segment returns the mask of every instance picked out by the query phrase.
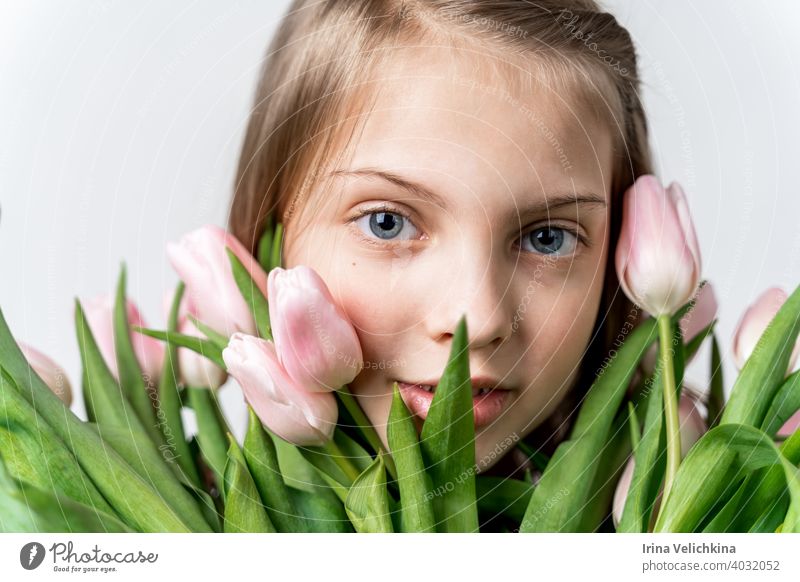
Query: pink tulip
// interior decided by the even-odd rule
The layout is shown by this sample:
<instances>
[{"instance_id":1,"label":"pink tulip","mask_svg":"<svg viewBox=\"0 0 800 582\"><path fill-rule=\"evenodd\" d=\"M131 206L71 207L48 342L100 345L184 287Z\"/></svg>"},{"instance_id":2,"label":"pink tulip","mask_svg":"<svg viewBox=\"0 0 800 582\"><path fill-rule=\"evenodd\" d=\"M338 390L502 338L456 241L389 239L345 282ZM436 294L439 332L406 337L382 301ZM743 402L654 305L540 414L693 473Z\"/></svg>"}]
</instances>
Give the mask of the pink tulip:
<instances>
[{"instance_id":1,"label":"pink tulip","mask_svg":"<svg viewBox=\"0 0 800 582\"><path fill-rule=\"evenodd\" d=\"M362 352L356 332L348 318L335 303L329 290L322 279L313 269L302 265L291 269L274 268L269 272L268 280L270 320L276 349L282 365L294 381L308 390L317 392L337 390L353 380L362 367Z\"/></svg>"},{"instance_id":2,"label":"pink tulip","mask_svg":"<svg viewBox=\"0 0 800 582\"><path fill-rule=\"evenodd\" d=\"M732 352L734 362L737 368L741 370L756 347L758 341L787 298L787 294L781 289L777 287L772 287L763 292L757 299L746 311L740 320L734 333ZM787 374L793 369L800 353L800 340L795 346L788 365Z\"/></svg>"},{"instance_id":3,"label":"pink tulip","mask_svg":"<svg viewBox=\"0 0 800 582\"><path fill-rule=\"evenodd\" d=\"M678 321L685 343L699 335L717 316L718 304L711 282L706 282L699 290L695 298L694 306ZM642 363L645 371L652 373L655 369L658 353L658 344L653 344L643 358ZM688 365L691 358L685 363Z\"/></svg>"},{"instance_id":4,"label":"pink tulip","mask_svg":"<svg viewBox=\"0 0 800 582\"><path fill-rule=\"evenodd\" d=\"M653 175L643 175L626 191L623 206L623 221L615 259L617 274L623 291L634 303L655 316L672 314L695 294L701 275L701 260L699 247L685 196L681 187L675 181L665 190Z\"/></svg>"},{"instance_id":5,"label":"pink tulip","mask_svg":"<svg viewBox=\"0 0 800 582\"><path fill-rule=\"evenodd\" d=\"M179 348L177 352L181 377L185 385L193 387L205 387L216 389L223 385L227 379L227 373L209 359L194 351L187 348ZM180 333L202 338L206 337L190 320L185 319L180 324L178 329Z\"/></svg>"},{"instance_id":6,"label":"pink tulip","mask_svg":"<svg viewBox=\"0 0 800 582\"><path fill-rule=\"evenodd\" d=\"M679 415L681 446L681 457L685 457L689 450L702 436L707 430L707 426L701 410L699 406L699 399L688 386L684 386L679 402Z\"/></svg>"},{"instance_id":7,"label":"pink tulip","mask_svg":"<svg viewBox=\"0 0 800 582\"><path fill-rule=\"evenodd\" d=\"M178 364L182 384L193 387L205 387L216 389L223 385L227 379L227 372L215 364L209 359L188 348L177 348ZM206 335L198 329L188 317L189 314L197 318L196 311L191 304L188 298L184 294L179 307L177 329L179 333L206 339ZM171 292L165 292L163 303L166 318L168 318L173 298Z\"/></svg>"},{"instance_id":8,"label":"pink tulip","mask_svg":"<svg viewBox=\"0 0 800 582\"><path fill-rule=\"evenodd\" d=\"M59 365L46 355L29 345L19 342L18 344L29 364L34 371L50 389L55 395L59 397L68 408L72 402L72 393L71 386L63 369Z\"/></svg>"},{"instance_id":9,"label":"pink tulip","mask_svg":"<svg viewBox=\"0 0 800 582\"><path fill-rule=\"evenodd\" d=\"M800 428L800 410L798 410L778 431L777 435L781 437L786 437L790 436Z\"/></svg>"},{"instance_id":10,"label":"pink tulip","mask_svg":"<svg viewBox=\"0 0 800 582\"><path fill-rule=\"evenodd\" d=\"M689 450L708 429L698 406L698 400L691 388L684 386L679 403L679 414L681 445L681 456L685 457ZM635 458L631 457L624 469L616 488L612 504L612 517L615 527L619 525L630 486L635 466ZM653 514L657 514L661 496L660 491L654 506Z\"/></svg>"},{"instance_id":11,"label":"pink tulip","mask_svg":"<svg viewBox=\"0 0 800 582\"><path fill-rule=\"evenodd\" d=\"M114 377L118 379L118 373L113 328L113 314L115 299L113 295L102 295L81 303L86 317L87 321L105 361ZM143 376L148 382L157 383L162 370L164 354L164 347L161 341L131 330L131 339L135 355L140 366ZM130 326L148 327L134 302L127 299L127 318Z\"/></svg>"},{"instance_id":12,"label":"pink tulip","mask_svg":"<svg viewBox=\"0 0 800 582\"><path fill-rule=\"evenodd\" d=\"M167 253L173 266L185 284L188 298L195 307L200 321L226 336L239 331L255 336L256 328L252 314L235 281L226 248L234 253L248 271L259 290L266 295L266 274L257 261L234 236L217 226L207 225L184 235L178 243L167 243Z\"/></svg>"},{"instance_id":13,"label":"pink tulip","mask_svg":"<svg viewBox=\"0 0 800 582\"><path fill-rule=\"evenodd\" d=\"M312 392L294 382L280 364L273 342L241 333L234 333L222 355L229 372L242 387L245 399L268 428L283 439L298 446L322 445L332 437L338 416L337 404L333 394Z\"/></svg>"},{"instance_id":14,"label":"pink tulip","mask_svg":"<svg viewBox=\"0 0 800 582\"><path fill-rule=\"evenodd\" d=\"M694 306L682 317L679 323L680 329L686 342L697 336L716 318L718 310L718 303L711 282L706 282L699 290L695 298Z\"/></svg>"},{"instance_id":15,"label":"pink tulip","mask_svg":"<svg viewBox=\"0 0 800 582\"><path fill-rule=\"evenodd\" d=\"M635 467L635 460L632 456L625 466L617 485L612 502L612 517L615 528L618 527L622 517L626 500L630 487ZM654 506L654 512L657 510ZM658 504L659 499L655 504Z\"/></svg>"}]
</instances>

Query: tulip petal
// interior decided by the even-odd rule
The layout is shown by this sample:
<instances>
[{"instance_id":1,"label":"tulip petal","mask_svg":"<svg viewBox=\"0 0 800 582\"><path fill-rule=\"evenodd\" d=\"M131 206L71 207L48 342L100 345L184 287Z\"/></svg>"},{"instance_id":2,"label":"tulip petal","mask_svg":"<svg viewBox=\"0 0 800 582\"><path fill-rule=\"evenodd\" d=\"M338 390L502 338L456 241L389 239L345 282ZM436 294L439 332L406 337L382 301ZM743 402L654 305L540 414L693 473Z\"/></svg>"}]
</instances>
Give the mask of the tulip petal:
<instances>
[{"instance_id":1,"label":"tulip petal","mask_svg":"<svg viewBox=\"0 0 800 582\"><path fill-rule=\"evenodd\" d=\"M230 249L245 267L260 290L266 295L266 274L258 263L235 237L216 225L206 225L183 236L179 243L167 243L167 253L171 263L186 285L188 298L196 309L198 318L216 330L229 336L238 330L253 335L256 331L251 312L234 279L226 249Z\"/></svg>"},{"instance_id":2,"label":"tulip petal","mask_svg":"<svg viewBox=\"0 0 800 582\"><path fill-rule=\"evenodd\" d=\"M229 345L223 351L223 357L230 373L240 383L246 399L267 427L286 441L303 446L324 444L330 439L335 428L338 410L333 394L309 392L295 383L280 365L273 342L237 332L231 338Z\"/></svg>"},{"instance_id":3,"label":"tulip petal","mask_svg":"<svg viewBox=\"0 0 800 582\"><path fill-rule=\"evenodd\" d=\"M335 303L329 290L320 276L310 268L302 265L288 270L277 268L270 271L268 278L270 316L274 341L281 364L292 378L308 390L316 392L332 391L352 381L360 370L363 356L356 331L339 306Z\"/></svg>"},{"instance_id":4,"label":"tulip petal","mask_svg":"<svg viewBox=\"0 0 800 582\"><path fill-rule=\"evenodd\" d=\"M683 192L677 184L673 183L667 192L653 175L643 175L626 191L623 203L623 222L615 256L617 274L623 291L633 301L654 315L671 314L693 296L700 278L700 265L699 248Z\"/></svg>"}]
</instances>

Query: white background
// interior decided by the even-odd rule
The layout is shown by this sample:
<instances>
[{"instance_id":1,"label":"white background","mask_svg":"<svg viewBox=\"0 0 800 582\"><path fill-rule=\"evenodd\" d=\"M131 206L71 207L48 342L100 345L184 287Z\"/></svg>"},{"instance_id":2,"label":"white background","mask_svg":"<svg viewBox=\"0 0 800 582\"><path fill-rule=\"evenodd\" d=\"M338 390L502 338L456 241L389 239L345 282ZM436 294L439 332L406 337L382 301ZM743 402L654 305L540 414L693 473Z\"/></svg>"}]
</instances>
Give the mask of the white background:
<instances>
[{"instance_id":1,"label":"white background","mask_svg":"<svg viewBox=\"0 0 800 582\"><path fill-rule=\"evenodd\" d=\"M164 255L165 243L204 223L225 224L235 166L263 52L288 2L134 2L88 1L0 3L0 305L16 337L48 353L66 368L76 395L75 410L82 414L78 353L73 324L73 299L112 291L123 259L128 266L128 294L138 302L150 326L163 329L162 294L178 282ZM744 308L766 287L777 284L791 291L800 283L800 198L797 181L800 125L800 36L800 3L790 0L751 2L740 0L668 1L619 0L604 3L631 32L638 45L657 173L666 182L677 179L686 189L699 233L706 277L715 283L721 307L718 331L727 351L734 326ZM231 382L221 393L238 437L244 426L241 392ZM704 378L705 359L690 372L698 383ZM733 370L726 360L728 388Z\"/></svg>"},{"instance_id":2,"label":"white background","mask_svg":"<svg viewBox=\"0 0 800 582\"><path fill-rule=\"evenodd\" d=\"M424 572L424 579L509 580L537 578L548 579L609 579L619 582L638 580L744 581L796 581L799 573L795 535L702 534L645 534L603 535L571 533L504 534L490 539L503 542L503 560L493 553L484 559L488 545L484 535L437 534L434 555L430 534L411 533L400 536L380 533L358 537L358 550L354 553L354 538L337 534L173 534L40 534L3 534L0 546L0 572L19 573L19 579L41 580L90 579L138 582L159 579L205 579L242 580L256 578L272 580L296 579L301 571L304 579L353 582L365 580L406 581L413 575L411 567L386 567L397 563L398 556L414 556L413 568ZM159 554L154 563L101 564L66 561L66 547L56 546L57 558L51 550L55 544L73 543L73 554L109 553ZM47 555L39 567L28 574L20 568L20 549L31 540L43 544ZM733 546L736 553L675 553L673 544L713 547ZM113 566L117 571L104 574L81 573L83 567ZM644 545L668 545L670 553L643 553ZM731 561L749 561L749 568L743 562L739 569L731 568ZM77 567L78 571L57 571L53 568ZM342 556L357 557L350 563L343 563ZM686 571L690 563L699 570Z\"/></svg>"}]
</instances>

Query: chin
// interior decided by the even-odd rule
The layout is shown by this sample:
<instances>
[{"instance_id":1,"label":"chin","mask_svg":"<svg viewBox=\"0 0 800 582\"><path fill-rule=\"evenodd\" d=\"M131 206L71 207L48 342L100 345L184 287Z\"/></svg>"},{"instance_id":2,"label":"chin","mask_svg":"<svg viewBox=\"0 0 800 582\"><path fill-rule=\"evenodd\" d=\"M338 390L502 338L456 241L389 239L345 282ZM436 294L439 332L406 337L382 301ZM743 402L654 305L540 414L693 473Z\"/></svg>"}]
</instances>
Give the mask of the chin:
<instances>
[{"instance_id":1,"label":"chin","mask_svg":"<svg viewBox=\"0 0 800 582\"><path fill-rule=\"evenodd\" d=\"M478 474L486 472L505 456L513 450L520 438L518 433L506 434L504 433L499 435L488 429L484 434L476 435L475 446L476 469Z\"/></svg>"}]
</instances>

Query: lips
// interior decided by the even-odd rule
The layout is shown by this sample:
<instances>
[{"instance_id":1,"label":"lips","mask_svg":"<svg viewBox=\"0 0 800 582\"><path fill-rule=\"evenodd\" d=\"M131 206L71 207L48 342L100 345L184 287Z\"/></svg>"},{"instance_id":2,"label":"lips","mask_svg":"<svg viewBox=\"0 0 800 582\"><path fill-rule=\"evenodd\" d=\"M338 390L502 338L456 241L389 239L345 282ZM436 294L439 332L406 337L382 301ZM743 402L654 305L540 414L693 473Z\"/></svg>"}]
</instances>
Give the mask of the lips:
<instances>
[{"instance_id":1,"label":"lips","mask_svg":"<svg viewBox=\"0 0 800 582\"><path fill-rule=\"evenodd\" d=\"M473 402L474 424L476 428L490 424L498 418L511 400L512 391L498 387L480 386L481 381L473 381ZM412 414L423 420L427 417L435 392L435 386L431 384L412 384L398 381L401 396Z\"/></svg>"},{"instance_id":2,"label":"lips","mask_svg":"<svg viewBox=\"0 0 800 582\"><path fill-rule=\"evenodd\" d=\"M473 398L480 395L487 394L492 389L488 388L474 388L473 386L472 392ZM413 384L406 384L406 386L415 386L424 390L427 392L434 393L435 391L435 386L429 385Z\"/></svg>"}]
</instances>

